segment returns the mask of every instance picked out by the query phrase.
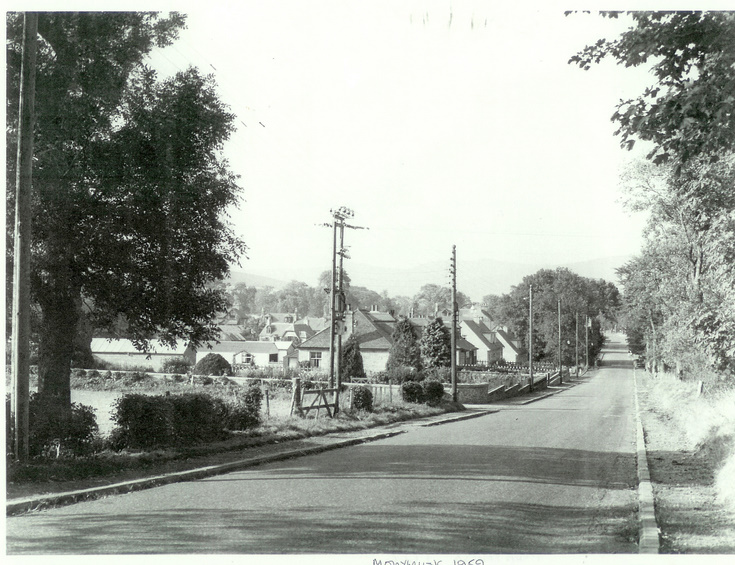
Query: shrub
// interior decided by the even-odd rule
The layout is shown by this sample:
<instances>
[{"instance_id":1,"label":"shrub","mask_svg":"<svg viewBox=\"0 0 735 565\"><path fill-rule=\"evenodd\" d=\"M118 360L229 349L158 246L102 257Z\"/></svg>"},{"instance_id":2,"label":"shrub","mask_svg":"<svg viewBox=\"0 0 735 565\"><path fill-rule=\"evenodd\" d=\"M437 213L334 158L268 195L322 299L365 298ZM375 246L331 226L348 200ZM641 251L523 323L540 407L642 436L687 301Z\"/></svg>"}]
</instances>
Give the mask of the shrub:
<instances>
[{"instance_id":1,"label":"shrub","mask_svg":"<svg viewBox=\"0 0 735 565\"><path fill-rule=\"evenodd\" d=\"M164 360L162 365L162 369L164 373L170 373L177 374L186 373L190 370L192 365L188 359L181 357L172 357Z\"/></svg>"},{"instance_id":2,"label":"shrub","mask_svg":"<svg viewBox=\"0 0 735 565\"><path fill-rule=\"evenodd\" d=\"M114 449L133 448L147 448L170 444L172 435L171 424L172 419L171 414L172 406L161 397L141 394L125 394L114 403L112 419L116 425L111 434L111 444Z\"/></svg>"},{"instance_id":3,"label":"shrub","mask_svg":"<svg viewBox=\"0 0 735 565\"><path fill-rule=\"evenodd\" d=\"M422 384L423 401L430 406L436 406L440 404L444 396L444 388L442 383L436 380L425 380Z\"/></svg>"},{"instance_id":4,"label":"shrub","mask_svg":"<svg viewBox=\"0 0 735 565\"><path fill-rule=\"evenodd\" d=\"M220 355L215 353L209 353L203 358L193 367L192 372L197 375L214 376L224 376L231 375L232 371L230 363Z\"/></svg>"},{"instance_id":5,"label":"shrub","mask_svg":"<svg viewBox=\"0 0 735 565\"><path fill-rule=\"evenodd\" d=\"M223 400L201 393L191 393L187 394L166 396L162 397L171 405L170 415L172 419L170 428L172 433L170 440L174 445L188 445L221 439L226 435L224 430L226 422L227 409Z\"/></svg>"},{"instance_id":6,"label":"shrub","mask_svg":"<svg viewBox=\"0 0 735 565\"><path fill-rule=\"evenodd\" d=\"M32 393L29 398L29 453L31 457L83 456L94 452L99 442L98 428L93 407L72 402L70 414L64 414L55 403L46 402L38 393ZM6 446L11 446L13 441L12 432L12 424L10 418L10 396L6 395L6 402Z\"/></svg>"},{"instance_id":7,"label":"shrub","mask_svg":"<svg viewBox=\"0 0 735 565\"><path fill-rule=\"evenodd\" d=\"M203 393L187 393L178 395L158 395L128 394L119 399L116 403L113 416L116 426L111 435L111 445L114 449L183 446L221 439L226 436L226 429L231 410L223 400L215 398Z\"/></svg>"},{"instance_id":8,"label":"shrub","mask_svg":"<svg viewBox=\"0 0 735 565\"><path fill-rule=\"evenodd\" d=\"M263 396L262 388L256 384L251 384L248 388L245 394L238 394L228 407L228 412L226 420L226 427L230 430L243 430L256 427L261 423L260 414Z\"/></svg>"},{"instance_id":9,"label":"shrub","mask_svg":"<svg viewBox=\"0 0 735 565\"><path fill-rule=\"evenodd\" d=\"M373 412L373 395L371 390L367 387L362 386L360 387L353 388L352 393L352 405L355 410L363 410L367 412Z\"/></svg>"},{"instance_id":10,"label":"shrub","mask_svg":"<svg viewBox=\"0 0 735 565\"><path fill-rule=\"evenodd\" d=\"M412 367L406 366L394 366L387 373L389 379L398 384L410 381L420 381L423 377L422 373Z\"/></svg>"},{"instance_id":11,"label":"shrub","mask_svg":"<svg viewBox=\"0 0 735 565\"><path fill-rule=\"evenodd\" d=\"M405 381L401 387L402 397L405 402L414 403L419 403L423 402L423 389L420 383L413 381Z\"/></svg>"},{"instance_id":12,"label":"shrub","mask_svg":"<svg viewBox=\"0 0 735 565\"><path fill-rule=\"evenodd\" d=\"M424 370L423 374L426 380L433 380L441 382L448 383L451 381L451 368L447 367L433 367Z\"/></svg>"}]
</instances>

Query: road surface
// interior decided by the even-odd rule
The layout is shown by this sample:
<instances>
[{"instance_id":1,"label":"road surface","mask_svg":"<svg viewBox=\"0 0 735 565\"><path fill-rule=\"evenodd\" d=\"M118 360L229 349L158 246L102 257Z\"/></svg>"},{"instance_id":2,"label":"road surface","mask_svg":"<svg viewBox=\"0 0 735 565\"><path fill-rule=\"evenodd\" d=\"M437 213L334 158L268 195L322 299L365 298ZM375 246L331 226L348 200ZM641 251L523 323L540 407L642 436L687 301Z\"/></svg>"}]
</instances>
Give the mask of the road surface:
<instances>
[{"instance_id":1,"label":"road surface","mask_svg":"<svg viewBox=\"0 0 735 565\"><path fill-rule=\"evenodd\" d=\"M606 350L601 367L570 385L552 389L554 395L525 405L523 397L493 405L499 411L479 418L434 427L406 426L407 432L392 438L193 482L180 483L6 519L7 554L111 554L170 553L291 554L368 554L388 559L399 554L586 553L636 553L637 519L634 394L631 364L621 343Z\"/></svg>"}]
</instances>

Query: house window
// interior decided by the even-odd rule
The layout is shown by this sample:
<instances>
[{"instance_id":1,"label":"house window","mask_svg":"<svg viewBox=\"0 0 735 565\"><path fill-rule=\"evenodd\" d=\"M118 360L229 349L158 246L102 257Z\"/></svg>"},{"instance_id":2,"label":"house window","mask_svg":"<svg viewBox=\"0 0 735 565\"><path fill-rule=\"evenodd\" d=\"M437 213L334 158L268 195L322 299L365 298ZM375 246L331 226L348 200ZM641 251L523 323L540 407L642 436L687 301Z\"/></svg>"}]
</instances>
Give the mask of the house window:
<instances>
[{"instance_id":1,"label":"house window","mask_svg":"<svg viewBox=\"0 0 735 565\"><path fill-rule=\"evenodd\" d=\"M253 355L248 353L244 353L242 356L242 363L248 365L252 364L254 363L254 359Z\"/></svg>"},{"instance_id":2,"label":"house window","mask_svg":"<svg viewBox=\"0 0 735 565\"><path fill-rule=\"evenodd\" d=\"M269 354L269 363L277 363L278 361L278 354L276 353L272 354Z\"/></svg>"},{"instance_id":3,"label":"house window","mask_svg":"<svg viewBox=\"0 0 735 565\"><path fill-rule=\"evenodd\" d=\"M311 351L310 354L310 366L314 368L319 368L321 364L321 359L322 353L318 351Z\"/></svg>"}]
</instances>

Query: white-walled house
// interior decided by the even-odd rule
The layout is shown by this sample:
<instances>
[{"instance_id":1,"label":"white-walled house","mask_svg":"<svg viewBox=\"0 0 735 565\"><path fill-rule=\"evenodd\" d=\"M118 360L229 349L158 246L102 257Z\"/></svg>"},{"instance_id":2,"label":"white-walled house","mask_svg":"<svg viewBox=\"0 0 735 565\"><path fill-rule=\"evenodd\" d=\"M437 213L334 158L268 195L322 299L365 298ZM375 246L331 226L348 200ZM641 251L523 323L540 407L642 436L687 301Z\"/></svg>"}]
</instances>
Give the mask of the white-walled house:
<instances>
[{"instance_id":1,"label":"white-walled house","mask_svg":"<svg viewBox=\"0 0 735 565\"><path fill-rule=\"evenodd\" d=\"M172 358L179 359L184 359L192 365L195 361L195 351L190 345L179 343L174 349L156 342L151 343L151 350L147 352L142 352L136 349L131 340L124 339L92 338L91 349L93 357L96 361L106 363L120 369L133 368L149 368L157 372L161 372L165 361Z\"/></svg>"},{"instance_id":2,"label":"white-walled house","mask_svg":"<svg viewBox=\"0 0 735 565\"><path fill-rule=\"evenodd\" d=\"M294 346L292 342L252 341L223 341L218 343L211 343L200 348L196 353L196 361L198 362L210 353L215 353L220 355L232 365L242 365L260 368L271 367L288 367L289 358L296 355Z\"/></svg>"}]
</instances>

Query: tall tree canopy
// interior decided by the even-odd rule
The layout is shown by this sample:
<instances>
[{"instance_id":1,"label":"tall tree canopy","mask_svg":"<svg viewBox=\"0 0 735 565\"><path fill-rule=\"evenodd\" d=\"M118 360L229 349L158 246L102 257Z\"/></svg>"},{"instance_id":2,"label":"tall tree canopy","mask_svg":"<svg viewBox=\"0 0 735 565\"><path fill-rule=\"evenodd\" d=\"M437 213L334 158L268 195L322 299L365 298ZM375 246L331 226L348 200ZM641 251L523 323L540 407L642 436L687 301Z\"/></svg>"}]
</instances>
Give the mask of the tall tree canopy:
<instances>
[{"instance_id":1,"label":"tall tree canopy","mask_svg":"<svg viewBox=\"0 0 735 565\"><path fill-rule=\"evenodd\" d=\"M39 14L39 45L36 87L36 125L34 145L31 295L39 311L39 393L67 407L70 402L69 376L74 337L83 302L90 308L96 327L114 324L122 314L127 321L129 334L142 349L153 337L169 345L180 339L196 343L215 337L214 313L227 307L224 292L207 284L227 274L229 262L236 261L246 248L232 231L225 214L228 207L237 203L237 180L221 156L221 148L233 129L233 117L217 97L213 81L191 68L161 82L142 62L153 47L171 44L184 24L184 17L175 13L163 18L154 13L86 13L56 12ZM8 14L7 100L8 156L15 152L22 17L18 14ZM8 179L14 179L14 159L8 158Z\"/></svg>"},{"instance_id":2,"label":"tall tree canopy","mask_svg":"<svg viewBox=\"0 0 735 565\"><path fill-rule=\"evenodd\" d=\"M533 284L534 294L533 305L534 327L534 359L555 362L558 358L558 341L559 337L558 316L559 299L561 299L562 336L562 361L566 364L574 364L578 352L580 360L585 360L585 320L588 315L592 320L589 356L593 360L603 344L602 325L604 321L611 323L615 321L620 303L620 294L614 283L582 277L565 268L555 270L543 269L532 275L526 276L520 284L512 287L510 293L501 296L495 303L493 315L498 317L495 321L506 326L517 335L523 347L528 349L529 286ZM579 318L579 351L575 353L576 331Z\"/></svg>"},{"instance_id":3,"label":"tall tree canopy","mask_svg":"<svg viewBox=\"0 0 735 565\"><path fill-rule=\"evenodd\" d=\"M658 164L671 160L679 165L697 157L717 160L721 153L735 150L735 13L720 11L703 12L697 11L668 12L629 12L635 25L615 40L601 40L585 48L569 60L586 70L607 56L628 67L651 63L656 82L635 99L621 101L612 119L618 123L622 145L630 149L638 138L655 144L648 157ZM602 12L604 17L618 18L619 12Z\"/></svg>"}]
</instances>

